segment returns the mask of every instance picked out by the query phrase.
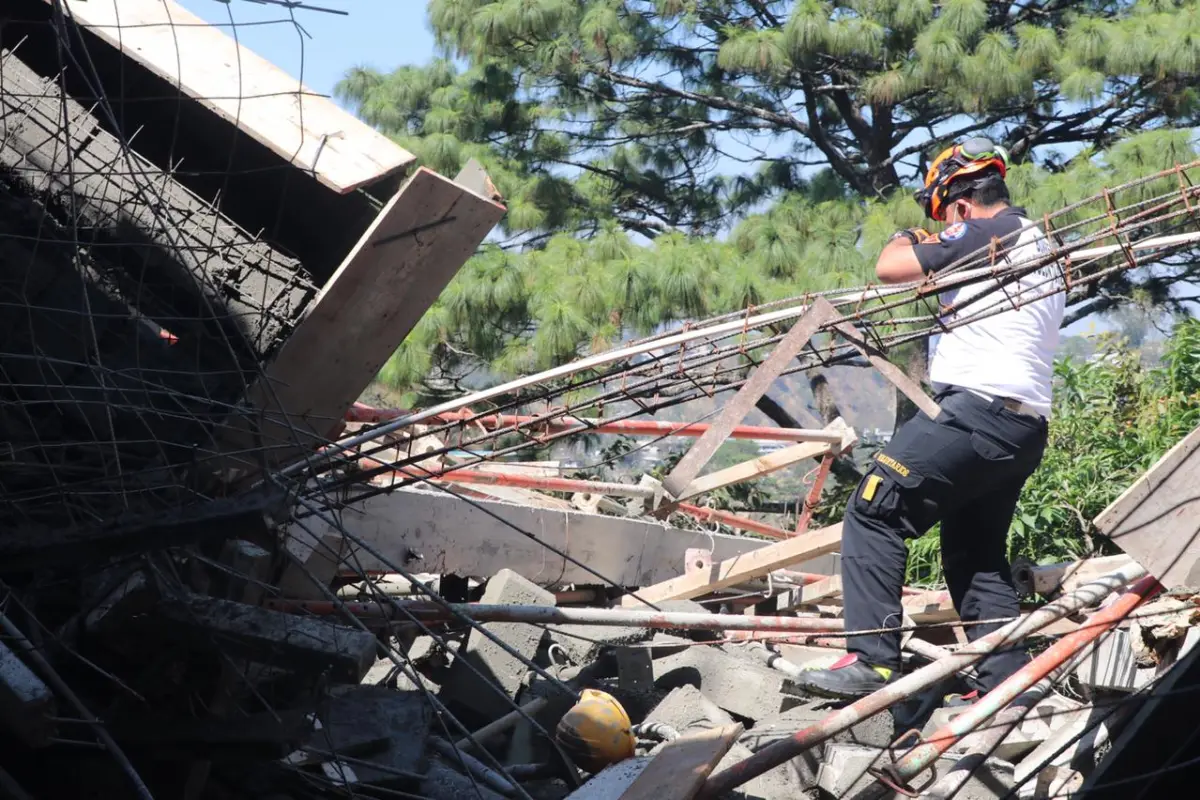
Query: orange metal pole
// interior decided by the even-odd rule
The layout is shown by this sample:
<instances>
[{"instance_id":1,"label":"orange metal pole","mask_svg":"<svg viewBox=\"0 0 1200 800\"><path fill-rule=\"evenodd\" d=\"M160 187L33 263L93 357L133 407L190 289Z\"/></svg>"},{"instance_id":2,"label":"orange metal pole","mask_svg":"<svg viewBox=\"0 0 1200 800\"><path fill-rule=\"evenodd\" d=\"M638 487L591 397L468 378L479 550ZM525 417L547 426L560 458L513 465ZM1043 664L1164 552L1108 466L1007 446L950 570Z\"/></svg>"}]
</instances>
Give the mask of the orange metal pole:
<instances>
[{"instance_id":1,"label":"orange metal pole","mask_svg":"<svg viewBox=\"0 0 1200 800\"><path fill-rule=\"evenodd\" d=\"M692 437L700 437L709 429L709 424L644 420L622 420L614 421L566 416L549 419L531 415L492 415L478 416L467 409L435 415L432 419L440 422L469 421L493 429L522 425L555 433L571 431L648 436L670 435ZM836 444L841 442L841 434L824 430L754 426L736 426L728 438L770 441L820 441ZM357 403L346 412L345 422L376 423L398 418L412 412L396 409L378 409Z\"/></svg>"}]
</instances>

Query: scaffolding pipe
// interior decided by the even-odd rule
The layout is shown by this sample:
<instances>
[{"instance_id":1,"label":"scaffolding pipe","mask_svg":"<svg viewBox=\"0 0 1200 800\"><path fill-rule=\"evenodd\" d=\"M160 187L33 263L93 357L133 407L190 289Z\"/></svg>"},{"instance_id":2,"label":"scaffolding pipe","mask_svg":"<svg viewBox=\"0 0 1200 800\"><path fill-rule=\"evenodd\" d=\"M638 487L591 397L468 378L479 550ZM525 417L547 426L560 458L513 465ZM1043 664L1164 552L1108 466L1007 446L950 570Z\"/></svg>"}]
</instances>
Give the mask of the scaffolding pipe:
<instances>
[{"instance_id":1,"label":"scaffolding pipe","mask_svg":"<svg viewBox=\"0 0 1200 800\"><path fill-rule=\"evenodd\" d=\"M1093 614L1081 628L1065 636L935 732L925 741L912 748L898 761L886 764L882 769L897 784L904 787L963 737L998 713L1032 686L1059 670L1092 642L1121 622L1139 605L1157 594L1162 588L1154 577L1146 575L1108 607Z\"/></svg>"},{"instance_id":2,"label":"scaffolding pipe","mask_svg":"<svg viewBox=\"0 0 1200 800\"><path fill-rule=\"evenodd\" d=\"M397 607L425 622L450 621L461 615L478 622L515 622L533 624L568 624L637 627L655 629L775 631L805 633L838 632L845 630L843 620L830 618L776 617L751 617L742 615L631 610L620 608L561 608L549 606L470 604L448 604L444 606L425 601L385 603L372 601L339 603L337 609L332 601L269 599L263 604L270 609L291 613L304 612L322 616L331 615L343 609L359 617L390 617L398 613Z\"/></svg>"},{"instance_id":3,"label":"scaffolding pipe","mask_svg":"<svg viewBox=\"0 0 1200 800\"><path fill-rule=\"evenodd\" d=\"M465 468L450 468L440 472L414 467L400 467L395 471L410 477L425 478L438 482L491 485L549 491L649 498L653 498L655 493L653 488L620 483L591 481L565 478L524 475L512 473L482 471ZM368 458L363 458L374 466L384 466L383 462Z\"/></svg>"},{"instance_id":4,"label":"scaffolding pipe","mask_svg":"<svg viewBox=\"0 0 1200 800\"><path fill-rule=\"evenodd\" d=\"M703 521L715 521L733 528L758 533L779 540L792 538L794 534L786 530L761 522L725 511L702 507L687 503L679 503L677 510Z\"/></svg>"},{"instance_id":5,"label":"scaffolding pipe","mask_svg":"<svg viewBox=\"0 0 1200 800\"><path fill-rule=\"evenodd\" d=\"M920 794L931 799L946 800L955 797L969 778L1009 734L1017 726L1027 717L1031 709L1047 695L1053 686L1054 680L1048 677L1039 682L997 715L987 729L978 733L970 752L963 754L948 772Z\"/></svg>"},{"instance_id":6,"label":"scaffolding pipe","mask_svg":"<svg viewBox=\"0 0 1200 800\"><path fill-rule=\"evenodd\" d=\"M699 800L712 800L788 761L839 733L978 661L999 647L1013 645L1052 623L1083 609L1097 604L1114 591L1145 575L1145 569L1134 564L1085 584L1056 601L1002 627L954 652L952 656L930 664L833 713L820 722L766 747L751 756L712 776L707 780L698 796Z\"/></svg>"},{"instance_id":7,"label":"scaffolding pipe","mask_svg":"<svg viewBox=\"0 0 1200 800\"><path fill-rule=\"evenodd\" d=\"M476 416L475 412L464 410L446 412L435 415L431 420L441 423L461 421L480 425L486 429L495 430L524 425L548 432L559 433L571 431L638 436L679 436L695 438L702 436L709 428L710 424L633 419L629 420L607 421L601 419L566 416L549 419L533 415L492 415ZM823 429L809 429L740 425L734 427L728 438L766 441L797 442L814 441L840 445L843 434ZM356 402L346 413L345 422L376 423L389 421L414 412L395 409L379 409Z\"/></svg>"},{"instance_id":8,"label":"scaffolding pipe","mask_svg":"<svg viewBox=\"0 0 1200 800\"><path fill-rule=\"evenodd\" d=\"M798 535L806 531L817 506L825 482L830 471L835 456L834 452L829 452L822 459L812 487L803 502L803 506L799 513L794 534Z\"/></svg>"}]
</instances>

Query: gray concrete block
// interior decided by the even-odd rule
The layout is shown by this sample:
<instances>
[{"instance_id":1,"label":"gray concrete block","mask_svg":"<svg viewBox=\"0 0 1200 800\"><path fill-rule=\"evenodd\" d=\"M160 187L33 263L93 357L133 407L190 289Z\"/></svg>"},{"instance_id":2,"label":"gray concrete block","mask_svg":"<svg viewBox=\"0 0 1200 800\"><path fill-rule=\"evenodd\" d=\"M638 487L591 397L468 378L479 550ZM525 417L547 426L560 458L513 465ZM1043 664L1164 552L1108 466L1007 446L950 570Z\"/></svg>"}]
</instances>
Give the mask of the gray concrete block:
<instances>
[{"instance_id":1,"label":"gray concrete block","mask_svg":"<svg viewBox=\"0 0 1200 800\"><path fill-rule=\"evenodd\" d=\"M431 759L429 766L418 788L418 795L431 800L504 800L503 796L490 789L483 783L460 773L439 759Z\"/></svg>"},{"instance_id":2,"label":"gray concrete block","mask_svg":"<svg viewBox=\"0 0 1200 800\"><path fill-rule=\"evenodd\" d=\"M677 654L654 660L655 685L660 688L673 688L685 685L696 686L715 704L732 714L752 721L769 717L782 711L785 698L781 690L786 676L781 673L731 655L716 647L708 646L695 646Z\"/></svg>"},{"instance_id":3,"label":"gray concrete block","mask_svg":"<svg viewBox=\"0 0 1200 800\"><path fill-rule=\"evenodd\" d=\"M510 700L515 698L529 669L526 663L510 654L477 630L472 630L450 670L441 695L443 700L452 700L490 719L498 718L511 710ZM554 595L530 582L512 570L503 569L489 580L481 599L483 604L506 604L554 606ZM544 632L541 627L519 623L489 623L484 626L487 631L504 642L515 651L531 661L536 654Z\"/></svg>"},{"instance_id":4,"label":"gray concrete block","mask_svg":"<svg viewBox=\"0 0 1200 800\"><path fill-rule=\"evenodd\" d=\"M740 738L739 742L755 752L824 720L838 708L827 700L815 700L806 701L769 718L760 720ZM847 730L835 735L831 741L868 747L877 752L889 745L894 738L891 716L885 711L866 719ZM790 773L799 787L804 790L815 788L825 746L817 746L792 759L779 771Z\"/></svg>"},{"instance_id":5,"label":"gray concrete block","mask_svg":"<svg viewBox=\"0 0 1200 800\"><path fill-rule=\"evenodd\" d=\"M574 792L567 796L567 800L619 800L625 792L653 759L650 755L630 759L611 765L595 775Z\"/></svg>"},{"instance_id":6,"label":"gray concrete block","mask_svg":"<svg viewBox=\"0 0 1200 800\"><path fill-rule=\"evenodd\" d=\"M1081 711L1087 713L1081 704L1052 693L1030 709L1021 721L996 747L990 755L1006 761L1015 762L1036 748L1050 737L1053 732L1074 720ZM943 709L936 711L921 735L927 739L939 727L957 716L963 709ZM987 722L978 731L965 737L948 752L953 755L977 750L979 741L986 731Z\"/></svg>"},{"instance_id":7,"label":"gray concrete block","mask_svg":"<svg viewBox=\"0 0 1200 800\"><path fill-rule=\"evenodd\" d=\"M644 647L621 647L616 650L615 655L617 664L619 685L623 691L647 691L653 688L654 680L654 671L653 660L649 649Z\"/></svg>"},{"instance_id":8,"label":"gray concrete block","mask_svg":"<svg viewBox=\"0 0 1200 800\"><path fill-rule=\"evenodd\" d=\"M866 770L881 763L888 756L876 748L834 742L828 746L818 774L818 785L823 796L847 800L860 797L876 797L880 800L899 800L903 795L890 791L878 793L878 782ZM996 759L987 759L955 794L956 800L996 800L1007 795L1015 785L1012 764ZM936 763L937 775L945 775L957 763L955 758L941 758ZM918 786L928 779L927 773L917 780Z\"/></svg>"},{"instance_id":9,"label":"gray concrete block","mask_svg":"<svg viewBox=\"0 0 1200 800\"><path fill-rule=\"evenodd\" d=\"M1127 631L1114 629L1101 636L1075 669L1075 675L1083 683L1094 688L1121 691L1135 691L1137 681L1137 666Z\"/></svg>"},{"instance_id":10,"label":"gray concrete block","mask_svg":"<svg viewBox=\"0 0 1200 800\"><path fill-rule=\"evenodd\" d=\"M546 627L548 635L566 653L572 664L583 665L595 660L606 647L624 645L647 641L654 635L654 631L646 628L579 625L555 625Z\"/></svg>"},{"instance_id":11,"label":"gray concrete block","mask_svg":"<svg viewBox=\"0 0 1200 800\"><path fill-rule=\"evenodd\" d=\"M705 696L699 689L692 685L684 685L672 690L645 719L645 723L657 723L667 725L682 734L689 731L704 730L731 724L734 722L733 718Z\"/></svg>"},{"instance_id":12,"label":"gray concrete block","mask_svg":"<svg viewBox=\"0 0 1200 800\"><path fill-rule=\"evenodd\" d=\"M356 758L376 764L379 768L356 762L353 768L361 783L394 780L395 771L418 775L426 771L425 743L432 723L432 708L423 693L391 690L374 686L343 686L332 689L327 709L321 716L321 728L313 733L308 746L319 750L336 753L354 753L356 749L366 747L370 752L356 754ZM373 742L387 742L382 749L374 750Z\"/></svg>"}]
</instances>

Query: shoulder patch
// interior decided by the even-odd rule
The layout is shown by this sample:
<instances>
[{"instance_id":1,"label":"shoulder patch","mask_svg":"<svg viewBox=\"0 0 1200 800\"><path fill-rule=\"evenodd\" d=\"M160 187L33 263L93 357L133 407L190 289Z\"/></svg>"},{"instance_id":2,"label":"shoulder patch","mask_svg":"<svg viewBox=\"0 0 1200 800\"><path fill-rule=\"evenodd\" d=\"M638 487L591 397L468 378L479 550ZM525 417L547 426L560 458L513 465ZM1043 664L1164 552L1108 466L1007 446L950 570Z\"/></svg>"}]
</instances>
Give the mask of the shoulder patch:
<instances>
[{"instance_id":1,"label":"shoulder patch","mask_svg":"<svg viewBox=\"0 0 1200 800\"><path fill-rule=\"evenodd\" d=\"M958 222L949 226L939 234L939 238L943 241L954 241L963 237L967 231L967 225L962 222Z\"/></svg>"}]
</instances>

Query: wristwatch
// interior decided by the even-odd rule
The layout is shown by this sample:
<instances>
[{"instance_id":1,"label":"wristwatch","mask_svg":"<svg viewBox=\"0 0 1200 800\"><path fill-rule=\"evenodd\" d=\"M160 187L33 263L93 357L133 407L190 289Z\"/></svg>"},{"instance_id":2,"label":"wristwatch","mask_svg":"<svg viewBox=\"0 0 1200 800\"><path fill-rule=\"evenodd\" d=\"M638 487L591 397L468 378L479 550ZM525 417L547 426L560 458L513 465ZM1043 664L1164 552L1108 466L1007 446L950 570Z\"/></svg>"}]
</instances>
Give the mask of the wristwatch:
<instances>
[{"instance_id":1,"label":"wristwatch","mask_svg":"<svg viewBox=\"0 0 1200 800\"><path fill-rule=\"evenodd\" d=\"M900 238L907 238L911 244L915 245L920 242L917 233L911 229L899 230L891 236L888 241L890 244L890 242Z\"/></svg>"}]
</instances>

